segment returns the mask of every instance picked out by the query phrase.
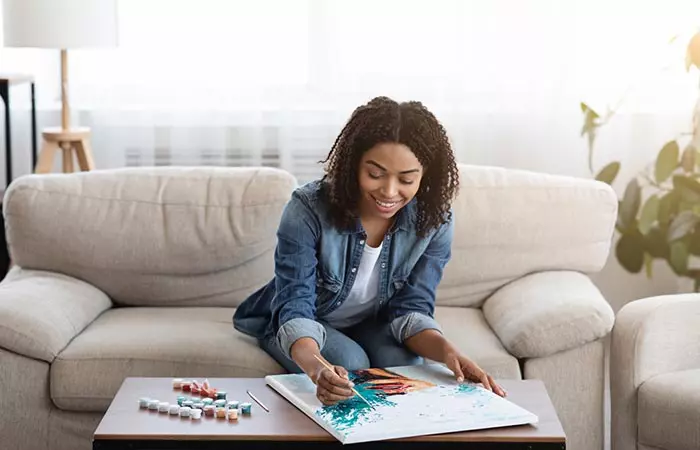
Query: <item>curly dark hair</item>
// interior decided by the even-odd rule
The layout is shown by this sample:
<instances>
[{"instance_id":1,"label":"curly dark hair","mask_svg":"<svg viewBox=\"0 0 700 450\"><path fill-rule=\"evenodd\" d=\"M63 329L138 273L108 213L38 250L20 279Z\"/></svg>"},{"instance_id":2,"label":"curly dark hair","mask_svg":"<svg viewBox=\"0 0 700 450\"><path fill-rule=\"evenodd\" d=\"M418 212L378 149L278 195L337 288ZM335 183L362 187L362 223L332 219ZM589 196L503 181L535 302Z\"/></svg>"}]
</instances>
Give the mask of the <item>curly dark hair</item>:
<instances>
[{"instance_id":1,"label":"curly dark hair","mask_svg":"<svg viewBox=\"0 0 700 450\"><path fill-rule=\"evenodd\" d=\"M325 164L324 183L330 205L331 216L338 226L344 228L353 223L356 208L360 195L358 181L358 168L363 154L375 145L383 143L401 143L411 150L424 168L423 176L416 196L417 206L417 230L419 235L424 236L432 229L440 226L451 218L451 202L457 192L459 184L459 171L445 130L436 118L421 102L413 101L400 103L383 96L373 99L355 110L335 141L326 159L319 162Z\"/></svg>"}]
</instances>

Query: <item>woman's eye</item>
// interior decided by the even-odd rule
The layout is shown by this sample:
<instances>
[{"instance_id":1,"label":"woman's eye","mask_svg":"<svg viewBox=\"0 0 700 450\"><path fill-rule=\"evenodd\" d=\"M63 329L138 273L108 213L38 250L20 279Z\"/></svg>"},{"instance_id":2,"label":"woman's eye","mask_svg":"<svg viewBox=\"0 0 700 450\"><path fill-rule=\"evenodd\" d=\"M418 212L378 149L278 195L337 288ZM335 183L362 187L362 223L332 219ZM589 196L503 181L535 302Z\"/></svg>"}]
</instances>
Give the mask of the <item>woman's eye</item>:
<instances>
[{"instance_id":1,"label":"woman's eye","mask_svg":"<svg viewBox=\"0 0 700 450\"><path fill-rule=\"evenodd\" d=\"M375 179L377 179L381 177L381 175L377 173L369 172L369 174L370 178Z\"/></svg>"},{"instance_id":2,"label":"woman's eye","mask_svg":"<svg viewBox=\"0 0 700 450\"><path fill-rule=\"evenodd\" d=\"M413 184L414 181L412 180L407 180L403 179L405 180L400 180L402 184L409 185Z\"/></svg>"}]
</instances>

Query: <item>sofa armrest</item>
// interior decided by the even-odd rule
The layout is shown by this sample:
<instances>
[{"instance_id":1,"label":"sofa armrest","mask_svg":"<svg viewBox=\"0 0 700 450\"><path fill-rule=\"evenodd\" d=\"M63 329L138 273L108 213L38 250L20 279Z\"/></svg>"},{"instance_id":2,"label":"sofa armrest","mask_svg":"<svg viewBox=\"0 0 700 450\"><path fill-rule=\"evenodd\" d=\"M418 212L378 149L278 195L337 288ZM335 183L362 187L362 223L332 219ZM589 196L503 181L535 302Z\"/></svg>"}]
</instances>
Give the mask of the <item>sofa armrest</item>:
<instances>
[{"instance_id":1,"label":"sofa armrest","mask_svg":"<svg viewBox=\"0 0 700 450\"><path fill-rule=\"evenodd\" d=\"M103 312L111 307L111 300L97 288L75 278L51 272L26 270L14 267L0 285L0 347L21 355L51 363L73 338L83 330Z\"/></svg>"},{"instance_id":2,"label":"sofa armrest","mask_svg":"<svg viewBox=\"0 0 700 450\"><path fill-rule=\"evenodd\" d=\"M572 271L546 271L525 276L514 281L495 292L483 305L483 310L486 320L509 352L519 358L529 358L544 357L589 343L605 336L611 331L614 321L614 312L592 281L584 274Z\"/></svg>"},{"instance_id":3,"label":"sofa armrest","mask_svg":"<svg viewBox=\"0 0 700 450\"><path fill-rule=\"evenodd\" d=\"M618 313L612 334L610 359L612 430L614 448L621 450L637 450L637 390L643 382L656 375L683 370L700 368L700 294L680 294L651 297L631 302L622 307Z\"/></svg>"}]
</instances>

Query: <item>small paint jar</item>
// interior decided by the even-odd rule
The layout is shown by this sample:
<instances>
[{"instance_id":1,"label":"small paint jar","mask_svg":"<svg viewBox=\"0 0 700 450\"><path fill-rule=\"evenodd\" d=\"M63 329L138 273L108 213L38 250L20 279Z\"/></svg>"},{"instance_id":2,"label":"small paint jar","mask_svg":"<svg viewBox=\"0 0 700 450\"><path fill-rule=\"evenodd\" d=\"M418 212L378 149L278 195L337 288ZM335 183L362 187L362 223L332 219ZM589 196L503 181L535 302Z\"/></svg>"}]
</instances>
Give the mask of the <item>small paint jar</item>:
<instances>
[{"instance_id":1,"label":"small paint jar","mask_svg":"<svg viewBox=\"0 0 700 450\"><path fill-rule=\"evenodd\" d=\"M239 401L233 400L231 401L229 401L226 406L229 409L238 409L240 404Z\"/></svg>"},{"instance_id":2,"label":"small paint jar","mask_svg":"<svg viewBox=\"0 0 700 450\"><path fill-rule=\"evenodd\" d=\"M190 414L191 408L187 407L180 407L180 412L179 410L180 417L181 417L185 418L190 416Z\"/></svg>"},{"instance_id":3,"label":"small paint jar","mask_svg":"<svg viewBox=\"0 0 700 450\"><path fill-rule=\"evenodd\" d=\"M208 417L213 417L215 416L216 408L214 405L205 405L203 409L204 415Z\"/></svg>"},{"instance_id":4,"label":"small paint jar","mask_svg":"<svg viewBox=\"0 0 700 450\"><path fill-rule=\"evenodd\" d=\"M160 403L158 400L153 400L153 399L149 401L148 405L148 409L153 411L157 411Z\"/></svg>"},{"instance_id":5,"label":"small paint jar","mask_svg":"<svg viewBox=\"0 0 700 450\"><path fill-rule=\"evenodd\" d=\"M182 402L182 406L183 406L187 407L192 408L194 403L192 400L186 400Z\"/></svg>"},{"instance_id":6,"label":"small paint jar","mask_svg":"<svg viewBox=\"0 0 700 450\"><path fill-rule=\"evenodd\" d=\"M251 414L251 410L252 404L247 402L243 403L241 403L240 406L242 414L246 415L250 415Z\"/></svg>"},{"instance_id":7,"label":"small paint jar","mask_svg":"<svg viewBox=\"0 0 700 450\"><path fill-rule=\"evenodd\" d=\"M216 410L216 417L221 419L225 419L226 417L226 409L222 407L217 407Z\"/></svg>"},{"instance_id":8,"label":"small paint jar","mask_svg":"<svg viewBox=\"0 0 700 450\"><path fill-rule=\"evenodd\" d=\"M172 383L173 389L179 390L181 389L183 380L180 378L176 378L172 380Z\"/></svg>"},{"instance_id":9,"label":"small paint jar","mask_svg":"<svg viewBox=\"0 0 700 450\"><path fill-rule=\"evenodd\" d=\"M226 405L226 400L222 399L220 399L213 402L213 404L217 407L225 407Z\"/></svg>"},{"instance_id":10,"label":"small paint jar","mask_svg":"<svg viewBox=\"0 0 700 450\"><path fill-rule=\"evenodd\" d=\"M202 402L194 402L192 407L195 409L202 410L204 406L204 403Z\"/></svg>"},{"instance_id":11,"label":"small paint jar","mask_svg":"<svg viewBox=\"0 0 700 450\"><path fill-rule=\"evenodd\" d=\"M238 420L238 410L236 409L229 409L227 412L228 419L229 421L233 421Z\"/></svg>"},{"instance_id":12,"label":"small paint jar","mask_svg":"<svg viewBox=\"0 0 700 450\"><path fill-rule=\"evenodd\" d=\"M210 398L204 398L201 400L204 405L209 405L213 404L213 400Z\"/></svg>"},{"instance_id":13,"label":"small paint jar","mask_svg":"<svg viewBox=\"0 0 700 450\"><path fill-rule=\"evenodd\" d=\"M147 409L149 405L150 399L145 397L139 399L139 407L142 409Z\"/></svg>"},{"instance_id":14,"label":"small paint jar","mask_svg":"<svg viewBox=\"0 0 700 450\"><path fill-rule=\"evenodd\" d=\"M161 413L167 413L169 410L169 406L170 406L168 402L160 402L159 405L158 411Z\"/></svg>"},{"instance_id":15,"label":"small paint jar","mask_svg":"<svg viewBox=\"0 0 700 450\"><path fill-rule=\"evenodd\" d=\"M180 406L179 406L175 404L169 406L169 414L172 415L177 415L179 414Z\"/></svg>"},{"instance_id":16,"label":"small paint jar","mask_svg":"<svg viewBox=\"0 0 700 450\"><path fill-rule=\"evenodd\" d=\"M193 409L190 411L190 415L191 419L196 420L201 419L201 417L202 411L199 409Z\"/></svg>"},{"instance_id":17,"label":"small paint jar","mask_svg":"<svg viewBox=\"0 0 700 450\"><path fill-rule=\"evenodd\" d=\"M184 396L178 396L177 399L177 404L180 406L182 406L182 404L187 398Z\"/></svg>"},{"instance_id":18,"label":"small paint jar","mask_svg":"<svg viewBox=\"0 0 700 450\"><path fill-rule=\"evenodd\" d=\"M182 380L181 387L182 391L186 392L190 392L191 390L191 382L186 380L184 380L183 382Z\"/></svg>"},{"instance_id":19,"label":"small paint jar","mask_svg":"<svg viewBox=\"0 0 700 450\"><path fill-rule=\"evenodd\" d=\"M219 391L217 392L216 393L216 399L218 400L222 400L220 399L226 400L227 394L225 391Z\"/></svg>"}]
</instances>

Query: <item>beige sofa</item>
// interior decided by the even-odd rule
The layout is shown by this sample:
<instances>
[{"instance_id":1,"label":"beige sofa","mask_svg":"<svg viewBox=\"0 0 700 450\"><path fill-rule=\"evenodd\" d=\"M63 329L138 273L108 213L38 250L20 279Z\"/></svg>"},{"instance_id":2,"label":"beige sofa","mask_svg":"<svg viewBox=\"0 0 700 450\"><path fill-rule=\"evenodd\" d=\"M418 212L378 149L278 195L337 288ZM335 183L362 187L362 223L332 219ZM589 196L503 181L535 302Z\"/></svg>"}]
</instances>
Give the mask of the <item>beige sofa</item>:
<instances>
[{"instance_id":1,"label":"beige sofa","mask_svg":"<svg viewBox=\"0 0 700 450\"><path fill-rule=\"evenodd\" d=\"M0 427L3 450L88 450L95 428L125 376L258 377L283 370L249 338L233 330L231 318L237 304L272 276L276 226L282 209L296 183L288 173L270 168L169 168L125 169L75 174L32 175L16 180L5 195L6 230L15 267L0 285ZM455 208L456 228L452 257L439 290L437 316L448 336L488 371L501 378L540 378L545 382L568 435L570 450L601 450L603 439L604 338L613 327L613 311L586 274L600 270L607 259L618 203L609 186L593 181L496 168L461 166L462 186Z\"/></svg>"},{"instance_id":2,"label":"beige sofa","mask_svg":"<svg viewBox=\"0 0 700 450\"><path fill-rule=\"evenodd\" d=\"M611 357L612 450L700 450L700 294L678 294L642 299L627 304L619 312L612 335Z\"/></svg>"}]
</instances>

